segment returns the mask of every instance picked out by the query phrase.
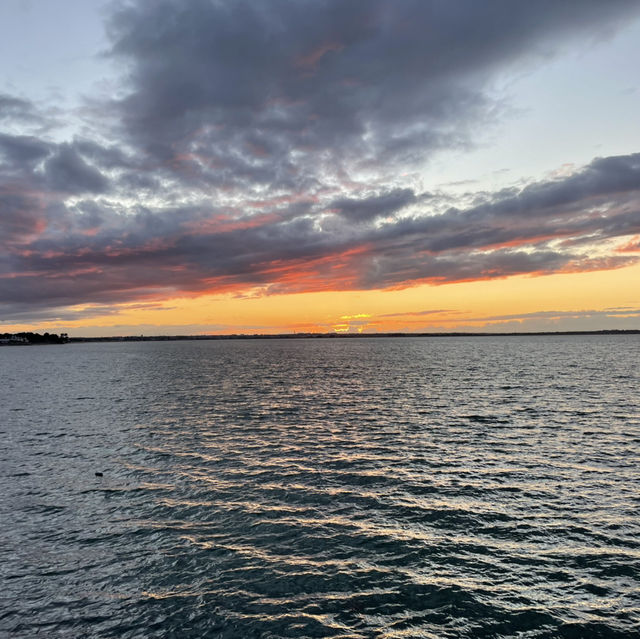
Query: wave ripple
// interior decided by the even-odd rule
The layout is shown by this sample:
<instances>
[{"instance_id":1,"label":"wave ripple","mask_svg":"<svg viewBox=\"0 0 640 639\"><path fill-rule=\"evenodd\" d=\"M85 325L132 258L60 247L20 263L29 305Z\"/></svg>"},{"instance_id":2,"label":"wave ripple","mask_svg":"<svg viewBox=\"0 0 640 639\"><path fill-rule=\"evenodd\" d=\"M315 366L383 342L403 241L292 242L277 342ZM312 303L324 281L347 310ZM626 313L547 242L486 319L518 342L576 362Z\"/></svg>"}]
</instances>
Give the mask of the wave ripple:
<instances>
[{"instance_id":1,"label":"wave ripple","mask_svg":"<svg viewBox=\"0 0 640 639\"><path fill-rule=\"evenodd\" d=\"M0 408L2 517L4 532L0 561L4 586L0 630L9 636L86 637L338 637L342 638L477 637L640 637L640 410L638 402L640 343L635 336L571 337L234 341L88 344L5 350L0 365L7 399Z\"/></svg>"}]
</instances>

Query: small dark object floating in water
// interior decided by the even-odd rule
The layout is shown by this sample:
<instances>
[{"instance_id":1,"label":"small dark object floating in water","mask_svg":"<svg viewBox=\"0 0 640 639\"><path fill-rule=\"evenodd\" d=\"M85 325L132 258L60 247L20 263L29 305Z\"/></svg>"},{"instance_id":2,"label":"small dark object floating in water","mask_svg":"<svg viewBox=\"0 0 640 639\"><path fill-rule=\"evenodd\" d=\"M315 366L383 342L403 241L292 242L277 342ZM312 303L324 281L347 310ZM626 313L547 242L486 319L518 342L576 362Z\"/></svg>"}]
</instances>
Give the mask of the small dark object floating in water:
<instances>
[{"instance_id":1,"label":"small dark object floating in water","mask_svg":"<svg viewBox=\"0 0 640 639\"><path fill-rule=\"evenodd\" d=\"M95 476L98 477L103 477L103 473L101 472L95 472Z\"/></svg>"}]
</instances>

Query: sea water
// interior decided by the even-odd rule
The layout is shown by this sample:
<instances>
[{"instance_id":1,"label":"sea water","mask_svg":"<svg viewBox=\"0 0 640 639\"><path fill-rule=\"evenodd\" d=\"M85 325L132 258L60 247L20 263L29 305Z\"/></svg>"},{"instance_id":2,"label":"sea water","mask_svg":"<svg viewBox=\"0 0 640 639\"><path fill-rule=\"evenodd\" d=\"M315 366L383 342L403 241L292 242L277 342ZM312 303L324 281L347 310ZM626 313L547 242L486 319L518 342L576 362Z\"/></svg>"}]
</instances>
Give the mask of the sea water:
<instances>
[{"instance_id":1,"label":"sea water","mask_svg":"<svg viewBox=\"0 0 640 639\"><path fill-rule=\"evenodd\" d=\"M21 637L415 638L420 637L640 637L640 335L441 338L306 339L98 343L0 348L0 528L0 636Z\"/></svg>"}]
</instances>

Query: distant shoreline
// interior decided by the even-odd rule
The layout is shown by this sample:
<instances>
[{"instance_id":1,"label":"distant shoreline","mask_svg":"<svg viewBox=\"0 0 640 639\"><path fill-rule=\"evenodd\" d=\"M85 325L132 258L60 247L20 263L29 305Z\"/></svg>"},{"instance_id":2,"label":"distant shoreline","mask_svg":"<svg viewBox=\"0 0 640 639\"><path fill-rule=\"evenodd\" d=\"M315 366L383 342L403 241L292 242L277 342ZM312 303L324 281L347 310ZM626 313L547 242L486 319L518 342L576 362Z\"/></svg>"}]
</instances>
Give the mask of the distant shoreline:
<instances>
[{"instance_id":1,"label":"distant shoreline","mask_svg":"<svg viewBox=\"0 0 640 639\"><path fill-rule=\"evenodd\" d=\"M433 332L411 333L396 332L382 333L295 333L273 334L234 334L226 335L214 334L202 335L120 336L90 337L69 337L67 341L71 343L88 342L119 342L144 341L228 340L285 339L343 339L376 338L455 337L499 337L546 336L595 335L635 335L640 334L640 329L616 330L575 331L514 332Z\"/></svg>"}]
</instances>

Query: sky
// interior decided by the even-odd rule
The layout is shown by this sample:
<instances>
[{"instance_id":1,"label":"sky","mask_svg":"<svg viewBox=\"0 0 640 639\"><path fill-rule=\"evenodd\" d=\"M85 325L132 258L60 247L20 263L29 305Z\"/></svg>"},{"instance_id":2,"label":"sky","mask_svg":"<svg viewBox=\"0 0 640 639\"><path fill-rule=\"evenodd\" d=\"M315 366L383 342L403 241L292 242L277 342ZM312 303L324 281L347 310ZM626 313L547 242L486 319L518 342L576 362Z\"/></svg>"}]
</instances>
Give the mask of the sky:
<instances>
[{"instance_id":1,"label":"sky","mask_svg":"<svg viewBox=\"0 0 640 639\"><path fill-rule=\"evenodd\" d=\"M0 332L36 331L67 332L73 336L327 332L554 331L640 328L640 0L540 0L532 3L509 0L188 0L2 0L0 10Z\"/></svg>"}]
</instances>

